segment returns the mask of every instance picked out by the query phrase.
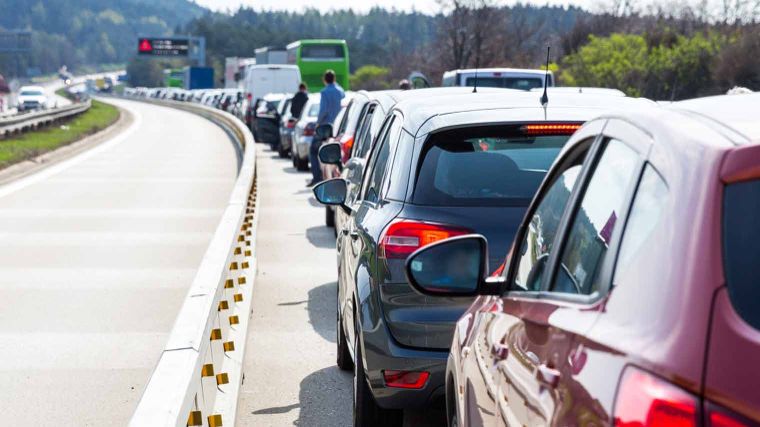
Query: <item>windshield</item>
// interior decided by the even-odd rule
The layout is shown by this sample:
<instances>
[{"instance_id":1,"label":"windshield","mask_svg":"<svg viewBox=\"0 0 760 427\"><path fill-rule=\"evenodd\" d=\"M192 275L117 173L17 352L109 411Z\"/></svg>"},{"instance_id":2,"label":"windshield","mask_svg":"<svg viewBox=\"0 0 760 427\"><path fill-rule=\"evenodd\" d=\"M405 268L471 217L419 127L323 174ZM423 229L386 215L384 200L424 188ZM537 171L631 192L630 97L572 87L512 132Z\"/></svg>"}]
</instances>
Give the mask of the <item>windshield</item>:
<instances>
[{"instance_id":1,"label":"windshield","mask_svg":"<svg viewBox=\"0 0 760 427\"><path fill-rule=\"evenodd\" d=\"M22 96L43 96L43 94L41 91L27 90L23 90L25 91L21 91L20 94Z\"/></svg>"},{"instance_id":2,"label":"windshield","mask_svg":"<svg viewBox=\"0 0 760 427\"><path fill-rule=\"evenodd\" d=\"M301 48L301 59L324 60L341 60L345 57L342 45L306 45Z\"/></svg>"},{"instance_id":3,"label":"windshield","mask_svg":"<svg viewBox=\"0 0 760 427\"><path fill-rule=\"evenodd\" d=\"M566 135L529 136L522 133L518 125L467 128L441 132L431 136L423 150L413 200L414 204L437 206L527 206L554 160L570 136Z\"/></svg>"},{"instance_id":4,"label":"windshield","mask_svg":"<svg viewBox=\"0 0 760 427\"><path fill-rule=\"evenodd\" d=\"M543 87L543 78L509 77L477 77L477 86L482 87L507 88L512 89L529 90L535 88L539 88ZM466 79L465 86L475 86L476 78L473 76Z\"/></svg>"}]
</instances>

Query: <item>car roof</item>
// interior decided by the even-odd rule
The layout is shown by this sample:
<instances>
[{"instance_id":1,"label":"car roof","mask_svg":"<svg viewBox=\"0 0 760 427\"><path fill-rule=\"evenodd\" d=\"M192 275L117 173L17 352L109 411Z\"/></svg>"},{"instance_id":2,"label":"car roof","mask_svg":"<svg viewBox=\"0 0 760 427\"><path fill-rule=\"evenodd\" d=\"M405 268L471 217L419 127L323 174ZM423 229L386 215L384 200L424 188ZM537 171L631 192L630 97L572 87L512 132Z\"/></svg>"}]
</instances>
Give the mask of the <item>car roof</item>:
<instances>
[{"instance_id":1,"label":"car roof","mask_svg":"<svg viewBox=\"0 0 760 427\"><path fill-rule=\"evenodd\" d=\"M545 109L541 104L539 93L528 91L490 88L473 94L470 87L469 93L454 94L437 97L415 97L400 101L394 108L402 113L404 120L404 128L413 135L421 136L441 128L477 124L516 122L568 121L575 122L584 122L612 110L636 109L657 104L647 99L623 97L616 94L598 93L570 93L559 91L549 91L549 102Z\"/></svg>"},{"instance_id":2,"label":"car roof","mask_svg":"<svg viewBox=\"0 0 760 427\"><path fill-rule=\"evenodd\" d=\"M742 145L752 143L760 143L760 120L758 120L757 112L760 105L760 93L752 93L712 96L672 103L666 107L684 114L692 116L715 128L720 133L737 145Z\"/></svg>"},{"instance_id":3,"label":"car roof","mask_svg":"<svg viewBox=\"0 0 760 427\"><path fill-rule=\"evenodd\" d=\"M473 87L467 87L456 86L452 87L441 87L407 90L359 91L371 101L377 101L381 106L386 113L395 105L400 102L408 99L427 98L451 95L458 95L469 94L473 92ZM477 91L484 93L500 92L510 89L488 88L481 88ZM515 90L515 92L525 92L519 91Z\"/></svg>"},{"instance_id":4,"label":"car roof","mask_svg":"<svg viewBox=\"0 0 760 427\"><path fill-rule=\"evenodd\" d=\"M34 90L43 91L43 88L40 86L23 86L19 89L20 91L27 90Z\"/></svg>"}]
</instances>

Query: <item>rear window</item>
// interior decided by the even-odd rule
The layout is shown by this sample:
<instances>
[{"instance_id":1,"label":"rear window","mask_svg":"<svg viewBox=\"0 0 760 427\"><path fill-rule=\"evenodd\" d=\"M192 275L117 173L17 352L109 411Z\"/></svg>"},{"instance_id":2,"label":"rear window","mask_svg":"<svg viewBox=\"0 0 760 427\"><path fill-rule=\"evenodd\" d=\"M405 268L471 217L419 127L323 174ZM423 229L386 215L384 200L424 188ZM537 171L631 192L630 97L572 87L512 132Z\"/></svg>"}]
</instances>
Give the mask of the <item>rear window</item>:
<instances>
[{"instance_id":1,"label":"rear window","mask_svg":"<svg viewBox=\"0 0 760 427\"><path fill-rule=\"evenodd\" d=\"M41 91L27 90L23 91L21 91L20 94L22 96L42 96L43 94Z\"/></svg>"},{"instance_id":2,"label":"rear window","mask_svg":"<svg viewBox=\"0 0 760 427\"><path fill-rule=\"evenodd\" d=\"M344 58L344 53L342 45L308 45L306 46L302 46L301 51L301 59L322 60L340 60Z\"/></svg>"},{"instance_id":3,"label":"rear window","mask_svg":"<svg viewBox=\"0 0 760 427\"><path fill-rule=\"evenodd\" d=\"M482 87L507 88L512 89L529 90L535 88L543 88L543 78L527 78L505 77L477 77L477 86ZM476 81L476 77L468 77L465 82L465 86L475 86Z\"/></svg>"},{"instance_id":4,"label":"rear window","mask_svg":"<svg viewBox=\"0 0 760 427\"><path fill-rule=\"evenodd\" d=\"M758 260L760 253L760 226L757 221L757 214L760 210L760 179L727 185L725 188L723 210L723 244L724 266L729 295L733 306L737 312L744 320L755 328L760 330L760 264Z\"/></svg>"},{"instance_id":5,"label":"rear window","mask_svg":"<svg viewBox=\"0 0 760 427\"><path fill-rule=\"evenodd\" d=\"M320 104L316 103L311 105L307 113L307 115L311 117L315 117L318 116L319 111L320 107Z\"/></svg>"},{"instance_id":6,"label":"rear window","mask_svg":"<svg viewBox=\"0 0 760 427\"><path fill-rule=\"evenodd\" d=\"M433 134L426 143L421 156L412 202L419 205L440 206L528 206L550 166L570 136L566 135L526 136L517 125L476 127L452 130Z\"/></svg>"}]
</instances>

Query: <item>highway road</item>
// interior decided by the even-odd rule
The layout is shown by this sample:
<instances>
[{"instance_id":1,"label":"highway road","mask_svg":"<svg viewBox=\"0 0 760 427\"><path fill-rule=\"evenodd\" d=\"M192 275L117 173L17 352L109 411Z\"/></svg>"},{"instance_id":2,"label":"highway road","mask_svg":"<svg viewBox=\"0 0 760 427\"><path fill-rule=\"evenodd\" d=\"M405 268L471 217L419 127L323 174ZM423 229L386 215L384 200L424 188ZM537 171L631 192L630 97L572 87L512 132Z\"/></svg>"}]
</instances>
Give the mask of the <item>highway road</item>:
<instances>
[{"instance_id":1,"label":"highway road","mask_svg":"<svg viewBox=\"0 0 760 427\"><path fill-rule=\"evenodd\" d=\"M118 136L82 154L0 188L0 413L6 425L124 425L128 421L163 347L178 310L228 199L236 174L238 154L229 137L214 124L189 113L130 101L113 101L134 114L134 123Z\"/></svg>"},{"instance_id":2,"label":"highway road","mask_svg":"<svg viewBox=\"0 0 760 427\"><path fill-rule=\"evenodd\" d=\"M255 283L244 368L245 379L240 392L237 426L352 426L352 373L339 370L335 364L337 264L333 230L324 226L324 207L318 204L305 184L310 174L296 172L289 159L280 159L259 143L257 171L261 208L257 234L258 274ZM442 412L428 411L407 411L404 423L409 426L427 426L440 425Z\"/></svg>"}]
</instances>

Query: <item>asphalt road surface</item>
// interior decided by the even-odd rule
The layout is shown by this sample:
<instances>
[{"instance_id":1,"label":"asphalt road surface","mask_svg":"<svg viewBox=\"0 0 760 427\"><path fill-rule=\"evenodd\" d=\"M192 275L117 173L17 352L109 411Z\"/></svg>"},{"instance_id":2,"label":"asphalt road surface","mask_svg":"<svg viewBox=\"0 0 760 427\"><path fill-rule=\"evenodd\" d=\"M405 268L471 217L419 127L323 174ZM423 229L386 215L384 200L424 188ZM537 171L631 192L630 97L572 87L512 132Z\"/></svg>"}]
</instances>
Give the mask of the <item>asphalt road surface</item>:
<instances>
[{"instance_id":1,"label":"asphalt road surface","mask_svg":"<svg viewBox=\"0 0 760 427\"><path fill-rule=\"evenodd\" d=\"M228 136L214 124L190 113L129 101L117 101L135 115L134 124L118 136L82 154L0 188L0 410L3 425L126 425L160 353L178 310L225 207L236 176L238 155Z\"/></svg>"},{"instance_id":2,"label":"asphalt road surface","mask_svg":"<svg viewBox=\"0 0 760 427\"><path fill-rule=\"evenodd\" d=\"M350 426L352 422L352 373L339 370L335 364L336 316L336 281L337 273L335 243L332 229L324 226L324 207L319 205L305 186L310 174L296 172L289 159L280 159L262 144L258 144L257 178L261 207L257 234L258 262L258 275L255 282L244 369L245 377L240 396L237 426ZM440 425L441 412L429 411L409 411L405 416L406 426L425 426Z\"/></svg>"}]
</instances>

